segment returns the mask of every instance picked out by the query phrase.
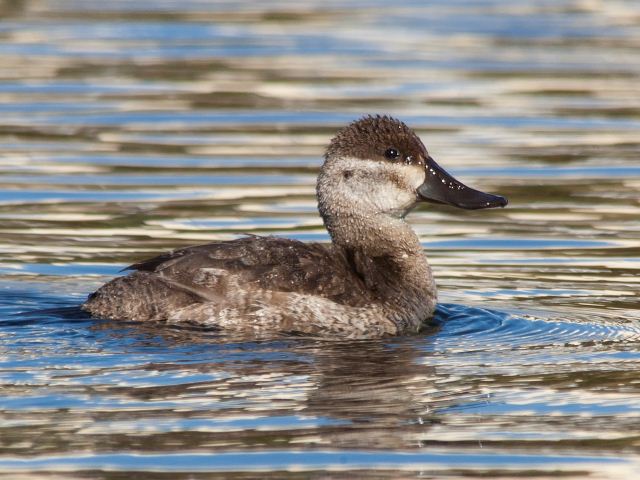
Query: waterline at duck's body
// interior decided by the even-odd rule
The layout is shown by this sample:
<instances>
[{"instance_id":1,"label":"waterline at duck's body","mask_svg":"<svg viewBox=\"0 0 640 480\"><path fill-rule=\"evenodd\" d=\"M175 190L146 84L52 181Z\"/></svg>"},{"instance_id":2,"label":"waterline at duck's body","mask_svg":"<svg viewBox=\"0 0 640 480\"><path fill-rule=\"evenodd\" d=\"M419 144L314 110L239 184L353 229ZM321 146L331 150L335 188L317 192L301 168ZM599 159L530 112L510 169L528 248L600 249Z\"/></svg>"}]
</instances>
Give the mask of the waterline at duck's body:
<instances>
[{"instance_id":1,"label":"waterline at duck's body","mask_svg":"<svg viewBox=\"0 0 640 480\"><path fill-rule=\"evenodd\" d=\"M506 199L469 188L449 176L428 154L420 139L403 123L388 117L366 117L342 129L329 145L317 184L319 210L332 239L332 245L308 244L293 240L273 237L250 237L181 249L131 266L132 274L112 280L93 294L82 307L94 316L122 320L190 322L246 333L292 332L340 338L371 338L416 332L424 321L433 315L437 297L435 282L417 236L403 218L417 202L424 200L474 209L506 205Z\"/></svg>"}]
</instances>

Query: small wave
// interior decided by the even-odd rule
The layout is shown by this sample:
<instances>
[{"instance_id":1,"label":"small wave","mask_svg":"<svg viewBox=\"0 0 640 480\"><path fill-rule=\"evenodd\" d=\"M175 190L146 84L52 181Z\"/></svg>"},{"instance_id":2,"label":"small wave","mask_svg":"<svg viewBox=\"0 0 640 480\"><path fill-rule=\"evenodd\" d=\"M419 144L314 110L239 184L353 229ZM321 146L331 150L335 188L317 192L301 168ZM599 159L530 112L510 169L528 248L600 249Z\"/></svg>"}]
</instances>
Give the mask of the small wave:
<instances>
[{"instance_id":1,"label":"small wave","mask_svg":"<svg viewBox=\"0 0 640 480\"><path fill-rule=\"evenodd\" d=\"M573 345L586 343L623 342L640 342L640 323L616 323L610 320L600 320L592 319L588 321L573 319L541 318L524 314L516 314L454 304L443 304L438 306L434 320L440 329L436 337L437 345L446 349L450 346L467 349L505 349L542 347L552 345Z\"/></svg>"}]
</instances>

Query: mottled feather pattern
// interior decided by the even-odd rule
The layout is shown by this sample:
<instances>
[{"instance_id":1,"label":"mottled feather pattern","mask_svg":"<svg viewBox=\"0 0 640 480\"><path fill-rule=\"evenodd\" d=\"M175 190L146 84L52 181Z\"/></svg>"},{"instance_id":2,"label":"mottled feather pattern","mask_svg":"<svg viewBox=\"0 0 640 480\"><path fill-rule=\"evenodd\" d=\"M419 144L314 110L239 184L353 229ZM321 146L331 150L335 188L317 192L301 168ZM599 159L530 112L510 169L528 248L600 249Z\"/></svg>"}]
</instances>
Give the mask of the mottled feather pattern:
<instances>
[{"instance_id":1,"label":"mottled feather pattern","mask_svg":"<svg viewBox=\"0 0 640 480\"><path fill-rule=\"evenodd\" d=\"M130 265L132 274L112 280L92 295L82 307L96 316L113 319L183 323L187 322L256 335L291 332L335 338L372 338L418 331L423 321L432 316L436 302L435 284L418 238L404 218L418 200L416 190L425 179L426 149L414 132L401 122L388 116L364 117L341 130L329 144L317 185L319 210L333 242L328 245L302 242L285 238L252 236L180 249Z\"/></svg>"},{"instance_id":2,"label":"mottled feather pattern","mask_svg":"<svg viewBox=\"0 0 640 480\"><path fill-rule=\"evenodd\" d=\"M252 288L277 291L316 294L347 305L361 305L368 294L362 282L350 268L342 252L331 245L301 242L296 240L269 236L252 236L230 241L217 242L178 250L134 264L131 269L154 272L187 284L193 284L212 289L227 289L223 276L233 277L241 288Z\"/></svg>"}]
</instances>

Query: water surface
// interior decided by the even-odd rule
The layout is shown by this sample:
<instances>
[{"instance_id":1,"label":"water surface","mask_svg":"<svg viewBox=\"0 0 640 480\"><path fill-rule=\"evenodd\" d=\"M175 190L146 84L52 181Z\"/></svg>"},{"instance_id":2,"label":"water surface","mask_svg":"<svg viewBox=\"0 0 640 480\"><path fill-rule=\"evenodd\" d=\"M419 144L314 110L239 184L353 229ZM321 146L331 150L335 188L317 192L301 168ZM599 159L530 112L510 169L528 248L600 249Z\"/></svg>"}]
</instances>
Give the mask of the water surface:
<instances>
[{"instance_id":1,"label":"water surface","mask_svg":"<svg viewBox=\"0 0 640 480\"><path fill-rule=\"evenodd\" d=\"M130 478L135 474L164 478L426 478L438 477L631 478L640 472L640 108L640 9L635 1L406 1L394 6L375 0L348 2L46 1L0 3L0 475L16 478ZM314 185L324 146L339 127L366 113L392 113L415 128L436 160L466 183L510 197L508 209L470 212L421 205L410 217L430 259L441 292L436 321L420 335L376 341L323 342L302 338L251 341L193 328L170 328L90 319L77 308L86 295L134 261L168 249L251 233L283 235L309 241L329 241L315 208Z\"/></svg>"}]
</instances>

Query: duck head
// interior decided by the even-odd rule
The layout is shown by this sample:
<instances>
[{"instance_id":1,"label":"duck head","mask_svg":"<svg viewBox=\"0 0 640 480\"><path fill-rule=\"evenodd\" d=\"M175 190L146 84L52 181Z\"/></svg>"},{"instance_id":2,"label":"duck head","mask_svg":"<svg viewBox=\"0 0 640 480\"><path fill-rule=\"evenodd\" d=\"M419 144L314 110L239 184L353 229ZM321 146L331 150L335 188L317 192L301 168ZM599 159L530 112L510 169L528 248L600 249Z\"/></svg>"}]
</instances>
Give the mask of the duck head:
<instances>
[{"instance_id":1,"label":"duck head","mask_svg":"<svg viewBox=\"0 0 640 480\"><path fill-rule=\"evenodd\" d=\"M397 119L386 116L367 116L350 124L338 132L328 146L317 186L320 211L323 217L345 214L362 211L371 214L386 214L402 218L419 202L446 204L465 209L480 209L507 206L507 198L471 188L457 180L436 163L414 131Z\"/></svg>"}]
</instances>

